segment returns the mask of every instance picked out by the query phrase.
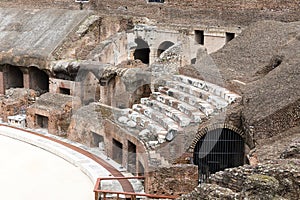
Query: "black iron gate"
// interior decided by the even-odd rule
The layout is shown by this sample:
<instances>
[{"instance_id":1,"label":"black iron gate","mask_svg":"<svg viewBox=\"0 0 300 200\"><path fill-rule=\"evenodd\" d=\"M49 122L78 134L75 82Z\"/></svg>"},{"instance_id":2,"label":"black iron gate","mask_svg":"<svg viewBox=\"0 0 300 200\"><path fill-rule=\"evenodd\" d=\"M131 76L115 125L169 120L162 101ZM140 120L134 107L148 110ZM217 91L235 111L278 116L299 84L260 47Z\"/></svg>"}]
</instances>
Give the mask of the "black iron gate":
<instances>
[{"instance_id":1,"label":"black iron gate","mask_svg":"<svg viewBox=\"0 0 300 200\"><path fill-rule=\"evenodd\" d=\"M205 182L210 175L218 171L224 170L225 168L229 168L239 166L244 164L244 140L240 135L230 129L222 128L210 131L199 140L196 145L194 151L194 164L198 165L199 175L199 183Z\"/></svg>"}]
</instances>

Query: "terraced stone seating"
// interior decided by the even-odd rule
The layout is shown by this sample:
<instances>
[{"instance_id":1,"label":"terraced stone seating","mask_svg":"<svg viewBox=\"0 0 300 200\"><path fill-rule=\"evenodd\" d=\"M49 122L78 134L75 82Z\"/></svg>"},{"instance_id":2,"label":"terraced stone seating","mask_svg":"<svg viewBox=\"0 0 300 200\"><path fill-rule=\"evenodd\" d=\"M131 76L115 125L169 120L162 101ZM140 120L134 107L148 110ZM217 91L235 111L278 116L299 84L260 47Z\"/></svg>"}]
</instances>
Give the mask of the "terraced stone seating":
<instances>
[{"instance_id":1,"label":"terraced stone seating","mask_svg":"<svg viewBox=\"0 0 300 200\"><path fill-rule=\"evenodd\" d=\"M153 92L148 98L141 98L140 104L134 104L131 110L130 108L126 117L131 122L131 128L136 128L140 131L138 137L145 142L145 144L148 148L152 149L167 141L171 141L179 133L186 127L200 123L204 120L208 119L211 115L215 115L222 111L230 104L240 97L236 94L231 92L225 88L200 80L181 75L175 75L171 81L165 81L165 85L158 88L158 92ZM157 164L167 164L167 161L160 155L151 150L150 160Z\"/></svg>"}]
</instances>

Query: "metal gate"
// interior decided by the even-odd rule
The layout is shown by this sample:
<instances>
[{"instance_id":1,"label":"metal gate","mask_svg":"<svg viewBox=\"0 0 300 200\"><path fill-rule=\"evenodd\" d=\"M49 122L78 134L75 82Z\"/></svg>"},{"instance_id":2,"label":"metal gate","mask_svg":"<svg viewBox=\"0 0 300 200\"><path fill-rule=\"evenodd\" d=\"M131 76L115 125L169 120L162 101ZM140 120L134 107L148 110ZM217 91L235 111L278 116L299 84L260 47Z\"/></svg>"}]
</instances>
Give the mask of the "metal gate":
<instances>
[{"instance_id":1,"label":"metal gate","mask_svg":"<svg viewBox=\"0 0 300 200\"><path fill-rule=\"evenodd\" d=\"M198 165L199 175L199 183L206 182L207 178L212 174L218 171L224 170L225 168L229 168L239 166L244 164L244 140L240 135L230 129L222 128L210 131L199 140L196 145L194 151L194 164Z\"/></svg>"}]
</instances>

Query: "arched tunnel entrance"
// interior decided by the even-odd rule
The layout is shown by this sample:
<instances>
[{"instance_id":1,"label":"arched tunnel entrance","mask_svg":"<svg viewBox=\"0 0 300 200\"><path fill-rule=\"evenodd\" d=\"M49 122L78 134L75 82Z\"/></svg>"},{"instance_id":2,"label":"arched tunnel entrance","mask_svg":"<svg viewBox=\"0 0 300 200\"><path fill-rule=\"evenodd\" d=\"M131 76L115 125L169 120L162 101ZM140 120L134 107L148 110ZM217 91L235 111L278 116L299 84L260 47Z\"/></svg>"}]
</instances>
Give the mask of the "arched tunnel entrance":
<instances>
[{"instance_id":1,"label":"arched tunnel entrance","mask_svg":"<svg viewBox=\"0 0 300 200\"><path fill-rule=\"evenodd\" d=\"M174 45L174 43L169 41L166 41L162 42L159 46L157 50L157 56L158 58L161 54L162 53L169 48Z\"/></svg>"},{"instance_id":2,"label":"arched tunnel entrance","mask_svg":"<svg viewBox=\"0 0 300 200\"><path fill-rule=\"evenodd\" d=\"M143 63L148 64L149 64L149 60L150 50L148 43L143 40L143 39L138 38L134 40L137 45L136 50L134 52L134 59L138 59L142 61Z\"/></svg>"},{"instance_id":3,"label":"arched tunnel entrance","mask_svg":"<svg viewBox=\"0 0 300 200\"><path fill-rule=\"evenodd\" d=\"M199 177L199 183L205 182L210 175L217 172L228 168L240 166L244 164L245 147L243 138L237 133L229 129L225 128L219 128L210 131L205 134L197 143L194 149L194 153L193 158L194 164L198 165Z\"/></svg>"}]
</instances>

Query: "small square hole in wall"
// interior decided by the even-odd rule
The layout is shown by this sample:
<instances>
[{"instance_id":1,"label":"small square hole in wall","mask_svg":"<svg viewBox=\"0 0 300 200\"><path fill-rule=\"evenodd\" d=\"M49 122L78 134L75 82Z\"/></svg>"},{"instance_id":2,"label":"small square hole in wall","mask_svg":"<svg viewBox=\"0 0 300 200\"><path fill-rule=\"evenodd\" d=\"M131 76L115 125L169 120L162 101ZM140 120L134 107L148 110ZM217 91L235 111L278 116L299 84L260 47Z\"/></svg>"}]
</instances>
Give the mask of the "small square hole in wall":
<instances>
[{"instance_id":1,"label":"small square hole in wall","mask_svg":"<svg viewBox=\"0 0 300 200\"><path fill-rule=\"evenodd\" d=\"M149 3L164 3L166 1L164 0L148 0Z\"/></svg>"},{"instance_id":2,"label":"small square hole in wall","mask_svg":"<svg viewBox=\"0 0 300 200\"><path fill-rule=\"evenodd\" d=\"M204 31L202 30L195 30L194 32L195 36L195 40L197 44L205 45L204 44Z\"/></svg>"},{"instance_id":3,"label":"small square hole in wall","mask_svg":"<svg viewBox=\"0 0 300 200\"><path fill-rule=\"evenodd\" d=\"M70 89L66 88L59 88L59 93L62 94L70 95Z\"/></svg>"}]
</instances>

